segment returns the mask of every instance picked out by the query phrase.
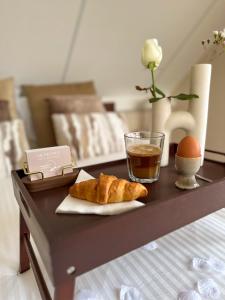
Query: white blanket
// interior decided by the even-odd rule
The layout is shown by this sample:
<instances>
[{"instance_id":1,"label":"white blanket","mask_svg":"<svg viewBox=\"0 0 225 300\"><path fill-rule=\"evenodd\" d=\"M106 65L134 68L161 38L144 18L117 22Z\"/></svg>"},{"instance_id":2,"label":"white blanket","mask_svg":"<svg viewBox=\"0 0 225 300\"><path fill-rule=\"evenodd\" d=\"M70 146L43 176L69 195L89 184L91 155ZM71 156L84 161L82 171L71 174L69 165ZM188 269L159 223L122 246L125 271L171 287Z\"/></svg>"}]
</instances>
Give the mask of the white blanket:
<instances>
[{"instance_id":1,"label":"white blanket","mask_svg":"<svg viewBox=\"0 0 225 300\"><path fill-rule=\"evenodd\" d=\"M100 295L103 300L115 300L119 299L119 290L122 285L131 286L137 288L142 294L143 300L175 300L180 292L193 288L198 279L203 275L196 271L190 270L190 263L193 257L201 257L212 256L225 261L225 210L223 209L200 220L178 230L157 240L158 248L152 251L147 248L142 247L79 277L76 282L76 291L81 290L90 290ZM14 198L10 179L5 179L0 181L0 189L1 193L0 204L0 300L39 300L41 299L33 274L31 270L21 275L17 275L18 265L18 225L18 210L16 202ZM214 278L221 291L221 299L225 299L225 276L217 274ZM53 289L45 273L44 273L52 294Z\"/></svg>"}]
</instances>

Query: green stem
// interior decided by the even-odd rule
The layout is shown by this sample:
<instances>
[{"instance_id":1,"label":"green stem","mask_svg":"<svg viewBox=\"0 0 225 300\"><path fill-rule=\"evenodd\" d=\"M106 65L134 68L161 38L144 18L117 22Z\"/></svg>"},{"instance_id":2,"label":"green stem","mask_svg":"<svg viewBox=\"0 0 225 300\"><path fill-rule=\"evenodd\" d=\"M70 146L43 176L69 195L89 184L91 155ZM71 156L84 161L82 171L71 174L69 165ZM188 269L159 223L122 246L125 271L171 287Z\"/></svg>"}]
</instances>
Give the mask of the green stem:
<instances>
[{"instance_id":1,"label":"green stem","mask_svg":"<svg viewBox=\"0 0 225 300\"><path fill-rule=\"evenodd\" d=\"M153 96L154 97L156 97L155 84L154 73L153 68L150 68L151 72L152 80Z\"/></svg>"}]
</instances>

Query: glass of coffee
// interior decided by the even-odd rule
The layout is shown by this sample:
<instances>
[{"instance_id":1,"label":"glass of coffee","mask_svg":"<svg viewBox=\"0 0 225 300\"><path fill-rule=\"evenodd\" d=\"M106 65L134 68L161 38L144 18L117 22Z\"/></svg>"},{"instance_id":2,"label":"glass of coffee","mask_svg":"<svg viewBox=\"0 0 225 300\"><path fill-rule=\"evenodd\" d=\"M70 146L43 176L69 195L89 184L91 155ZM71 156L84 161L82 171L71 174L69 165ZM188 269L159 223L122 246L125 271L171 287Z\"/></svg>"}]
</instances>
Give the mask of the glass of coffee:
<instances>
[{"instance_id":1,"label":"glass of coffee","mask_svg":"<svg viewBox=\"0 0 225 300\"><path fill-rule=\"evenodd\" d=\"M155 181L159 179L160 168L161 154L162 154L165 135L163 133L159 132L139 131L141 132L133 132L125 134L125 141L127 156L127 161L129 176L132 181L143 183L150 183Z\"/></svg>"}]
</instances>

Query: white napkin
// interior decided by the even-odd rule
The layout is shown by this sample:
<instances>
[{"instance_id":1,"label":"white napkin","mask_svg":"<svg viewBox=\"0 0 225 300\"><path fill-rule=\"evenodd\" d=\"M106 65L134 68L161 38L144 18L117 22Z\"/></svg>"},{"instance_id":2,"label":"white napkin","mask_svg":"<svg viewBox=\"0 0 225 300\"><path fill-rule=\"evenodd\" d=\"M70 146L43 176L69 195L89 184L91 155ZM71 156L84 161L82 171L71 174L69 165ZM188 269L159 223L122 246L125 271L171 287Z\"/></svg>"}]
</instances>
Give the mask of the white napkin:
<instances>
[{"instance_id":1,"label":"white napkin","mask_svg":"<svg viewBox=\"0 0 225 300\"><path fill-rule=\"evenodd\" d=\"M144 206L144 204L140 202L135 200L126 202L108 204L104 205L102 205L79 199L72 197L69 194L62 202L58 207L56 210L56 213L79 214L87 214L110 215L114 215L122 213L139 207ZM76 183L91 179L93 178L92 176L83 170L81 170L77 178Z\"/></svg>"},{"instance_id":2,"label":"white napkin","mask_svg":"<svg viewBox=\"0 0 225 300\"><path fill-rule=\"evenodd\" d=\"M122 284L120 291L120 298L118 299L123 300L141 300L143 299L141 295L141 294L137 288L129 286L123 285Z\"/></svg>"}]
</instances>

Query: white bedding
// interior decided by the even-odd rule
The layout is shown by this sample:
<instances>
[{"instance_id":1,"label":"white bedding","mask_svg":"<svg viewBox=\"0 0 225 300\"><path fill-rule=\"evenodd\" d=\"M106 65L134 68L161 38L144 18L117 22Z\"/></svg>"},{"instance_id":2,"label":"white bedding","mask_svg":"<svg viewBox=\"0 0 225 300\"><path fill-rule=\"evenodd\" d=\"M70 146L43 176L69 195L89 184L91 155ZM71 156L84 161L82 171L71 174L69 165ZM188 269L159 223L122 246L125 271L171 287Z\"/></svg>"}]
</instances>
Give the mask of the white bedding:
<instances>
[{"instance_id":1,"label":"white bedding","mask_svg":"<svg viewBox=\"0 0 225 300\"><path fill-rule=\"evenodd\" d=\"M153 251L148 251L144 248L140 248L130 253L81 276L77 279L76 286L76 290L83 289L90 289L100 294L103 300L114 300L118 299L118 290L122 284L133 286L140 290L145 300L170 300L177 299L178 293L189 288L193 288L197 280L206 276L190 269L190 260L195 256L207 256L212 255L219 259L225 261L225 210L223 209L187 226L161 238L157 242L159 247ZM0 300L37 300L41 299L31 270L21 275L17 275L18 265L18 208L13 195L12 187L10 178L0 180L0 229ZM222 293L220 299L225 299L225 275L220 275L214 274L213 277L218 284Z\"/></svg>"}]
</instances>

